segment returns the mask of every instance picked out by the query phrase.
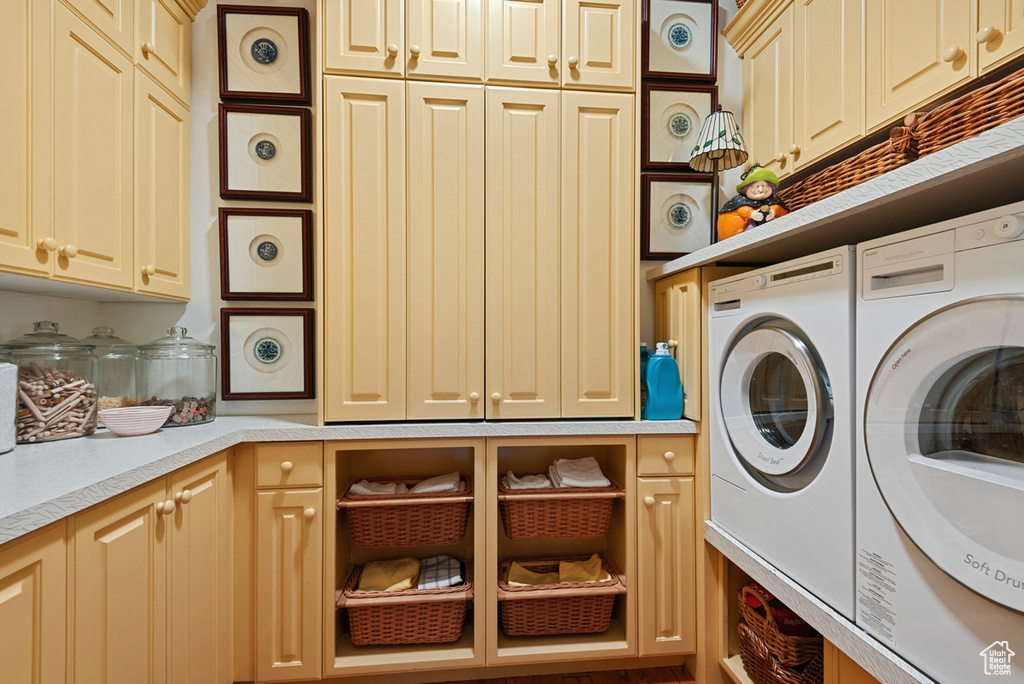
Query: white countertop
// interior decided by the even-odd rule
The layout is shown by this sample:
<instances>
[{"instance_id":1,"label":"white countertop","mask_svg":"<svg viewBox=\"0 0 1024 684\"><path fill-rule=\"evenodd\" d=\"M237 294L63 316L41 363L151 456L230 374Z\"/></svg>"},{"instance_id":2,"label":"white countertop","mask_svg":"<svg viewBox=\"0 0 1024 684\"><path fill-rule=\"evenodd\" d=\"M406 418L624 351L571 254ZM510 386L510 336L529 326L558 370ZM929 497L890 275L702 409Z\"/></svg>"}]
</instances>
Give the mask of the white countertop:
<instances>
[{"instance_id":1,"label":"white countertop","mask_svg":"<svg viewBox=\"0 0 1024 684\"><path fill-rule=\"evenodd\" d=\"M166 428L150 435L121 438L102 428L89 437L17 446L13 451L0 455L0 543L16 538L239 443L252 442L416 438L447 438L661 434L691 434L697 431L692 421L633 421L629 420L585 421L354 424L317 426L315 416L220 416L210 423L178 428Z\"/></svg>"},{"instance_id":2,"label":"white countertop","mask_svg":"<svg viewBox=\"0 0 1024 684\"><path fill-rule=\"evenodd\" d=\"M866 632L822 602L711 520L704 522L704 538L748 575L814 627L822 636L835 645L878 680L886 684L935 684L933 680L922 673L872 637Z\"/></svg>"}]
</instances>

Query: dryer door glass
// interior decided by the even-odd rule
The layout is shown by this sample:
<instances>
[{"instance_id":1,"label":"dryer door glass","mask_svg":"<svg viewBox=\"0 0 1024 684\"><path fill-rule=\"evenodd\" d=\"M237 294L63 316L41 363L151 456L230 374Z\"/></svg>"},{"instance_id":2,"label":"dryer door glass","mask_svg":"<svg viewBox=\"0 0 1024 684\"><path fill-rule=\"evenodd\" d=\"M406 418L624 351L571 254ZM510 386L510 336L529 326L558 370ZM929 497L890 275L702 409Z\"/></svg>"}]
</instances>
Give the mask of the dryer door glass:
<instances>
[{"instance_id":1,"label":"dryer door glass","mask_svg":"<svg viewBox=\"0 0 1024 684\"><path fill-rule=\"evenodd\" d=\"M867 394L864 417L864 443L876 485L897 522L926 556L953 578L978 593L1018 611L1024 611L1024 459L1024 297L969 299L916 322L895 342L875 372Z\"/></svg>"},{"instance_id":2,"label":"dryer door glass","mask_svg":"<svg viewBox=\"0 0 1024 684\"><path fill-rule=\"evenodd\" d=\"M807 392L797 367L786 355L771 352L760 359L751 374L748 392L748 400L752 417L762 437L777 449L788 449L795 445L807 426L808 408Z\"/></svg>"}]
</instances>

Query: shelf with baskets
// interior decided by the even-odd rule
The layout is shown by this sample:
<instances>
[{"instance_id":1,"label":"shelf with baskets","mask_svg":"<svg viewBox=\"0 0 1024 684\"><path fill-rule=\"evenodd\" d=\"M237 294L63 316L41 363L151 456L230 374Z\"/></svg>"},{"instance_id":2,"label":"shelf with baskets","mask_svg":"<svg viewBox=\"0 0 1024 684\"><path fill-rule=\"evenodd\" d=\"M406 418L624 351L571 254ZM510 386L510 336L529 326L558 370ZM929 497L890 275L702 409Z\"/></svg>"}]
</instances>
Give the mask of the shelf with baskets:
<instances>
[{"instance_id":1,"label":"shelf with baskets","mask_svg":"<svg viewBox=\"0 0 1024 684\"><path fill-rule=\"evenodd\" d=\"M484 594L488 611L487 665L546 662L636 655L636 619L635 590L631 583L635 570L635 517L633 505L635 470L635 437L519 438L488 439L486 495L488 533L486 537L489 581L477 588ZM541 489L510 489L500 481L511 470L515 475L544 474L557 459L593 457L612 486ZM596 553L608 579L584 583L553 583L522 587L506 582L506 574L513 561L531 572L558 572L559 561L584 562Z\"/></svg>"},{"instance_id":2,"label":"shelf with baskets","mask_svg":"<svg viewBox=\"0 0 1024 684\"><path fill-rule=\"evenodd\" d=\"M337 513L325 520L325 586L335 588L326 597L324 637L326 652L323 677L392 671L477 667L484 664L486 613L480 584L483 579L484 536L483 507L479 505L479 484L484 478L484 439L432 440L434 439L327 442L325 446L326 498L336 501ZM362 574L370 562L407 558L426 559L444 555L458 561L461 582L448 587L356 592ZM461 490L447 492L382 494L353 494L350 485L365 480L370 483L392 482L406 485L457 472Z\"/></svg>"}]
</instances>

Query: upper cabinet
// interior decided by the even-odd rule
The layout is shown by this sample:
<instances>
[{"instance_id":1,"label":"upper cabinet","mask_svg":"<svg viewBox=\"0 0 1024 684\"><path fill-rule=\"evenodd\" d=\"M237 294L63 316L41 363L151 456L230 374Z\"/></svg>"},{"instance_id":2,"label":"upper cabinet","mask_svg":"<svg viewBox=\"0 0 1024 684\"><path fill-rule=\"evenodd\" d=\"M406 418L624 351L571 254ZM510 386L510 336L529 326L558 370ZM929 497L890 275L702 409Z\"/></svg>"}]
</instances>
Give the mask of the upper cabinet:
<instances>
[{"instance_id":1,"label":"upper cabinet","mask_svg":"<svg viewBox=\"0 0 1024 684\"><path fill-rule=\"evenodd\" d=\"M977 7L977 31L974 38L977 45L979 73L984 74L1004 64L1024 50L1024 0L979 0Z\"/></svg>"},{"instance_id":2,"label":"upper cabinet","mask_svg":"<svg viewBox=\"0 0 1024 684\"><path fill-rule=\"evenodd\" d=\"M632 90L634 86L634 57L636 33L635 22L635 6L633 0L564 0L563 36L562 85L569 88L573 87L602 90Z\"/></svg>"}]
</instances>

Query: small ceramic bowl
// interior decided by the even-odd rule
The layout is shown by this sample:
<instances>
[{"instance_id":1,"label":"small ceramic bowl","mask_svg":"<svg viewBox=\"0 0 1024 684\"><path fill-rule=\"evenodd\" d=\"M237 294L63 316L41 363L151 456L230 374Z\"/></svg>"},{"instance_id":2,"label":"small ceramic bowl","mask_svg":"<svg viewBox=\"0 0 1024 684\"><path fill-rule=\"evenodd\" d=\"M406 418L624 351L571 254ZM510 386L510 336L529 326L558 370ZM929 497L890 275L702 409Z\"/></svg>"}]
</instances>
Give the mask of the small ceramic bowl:
<instances>
[{"instance_id":1,"label":"small ceramic bowl","mask_svg":"<svg viewBox=\"0 0 1024 684\"><path fill-rule=\"evenodd\" d=\"M99 410L98 416L106 428L111 432L119 436L132 436L148 434L154 432L164 424L172 411L173 406L133 406Z\"/></svg>"}]
</instances>

